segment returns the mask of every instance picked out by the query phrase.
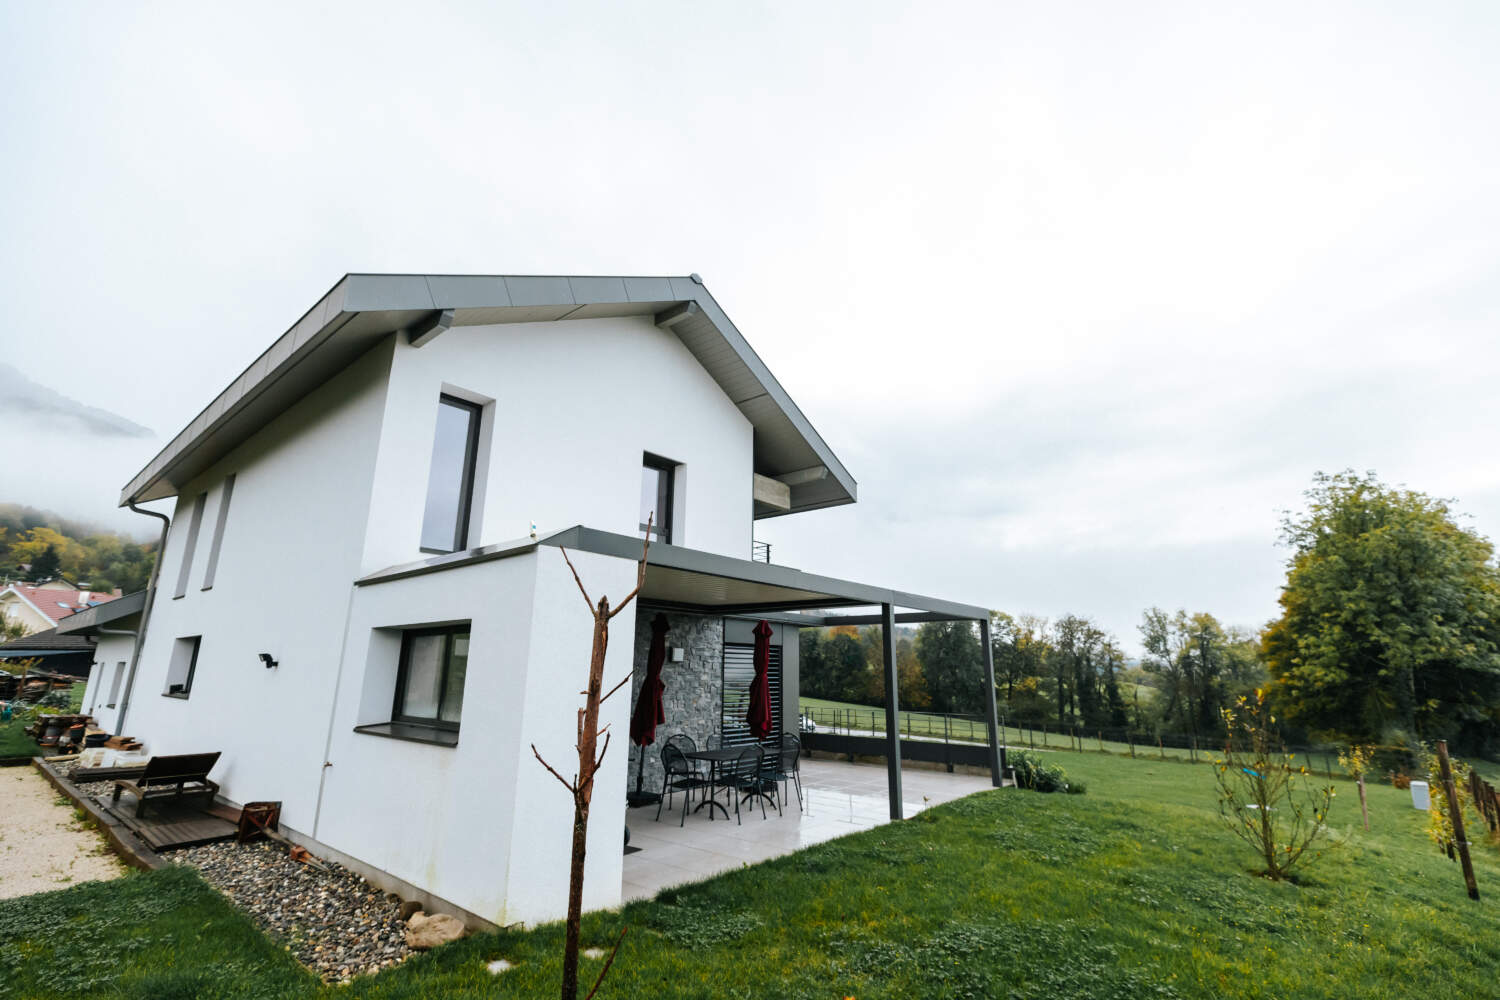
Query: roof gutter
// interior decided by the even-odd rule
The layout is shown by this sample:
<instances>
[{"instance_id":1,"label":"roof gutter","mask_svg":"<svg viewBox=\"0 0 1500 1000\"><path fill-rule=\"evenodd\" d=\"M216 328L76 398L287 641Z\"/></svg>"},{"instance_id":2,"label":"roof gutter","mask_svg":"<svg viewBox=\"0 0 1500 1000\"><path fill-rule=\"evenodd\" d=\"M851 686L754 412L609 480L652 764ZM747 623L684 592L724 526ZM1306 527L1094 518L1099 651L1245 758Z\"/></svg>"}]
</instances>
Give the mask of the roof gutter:
<instances>
[{"instance_id":1,"label":"roof gutter","mask_svg":"<svg viewBox=\"0 0 1500 1000\"><path fill-rule=\"evenodd\" d=\"M148 585L140 623L137 631L125 687L115 725L118 735L125 732L124 725L130 705L141 652L145 639L153 605L170 524L170 518L158 512L142 509L132 500L127 505L132 511L147 516L158 518L162 521L161 534Z\"/></svg>"}]
</instances>

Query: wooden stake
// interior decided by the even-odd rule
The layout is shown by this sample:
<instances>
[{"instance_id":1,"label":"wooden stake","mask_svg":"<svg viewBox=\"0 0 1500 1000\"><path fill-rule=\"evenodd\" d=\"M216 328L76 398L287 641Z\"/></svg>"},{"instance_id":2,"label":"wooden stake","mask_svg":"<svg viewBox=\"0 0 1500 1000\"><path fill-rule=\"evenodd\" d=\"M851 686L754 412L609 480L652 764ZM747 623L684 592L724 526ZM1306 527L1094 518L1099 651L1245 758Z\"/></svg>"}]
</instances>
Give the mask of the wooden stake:
<instances>
[{"instance_id":1,"label":"wooden stake","mask_svg":"<svg viewBox=\"0 0 1500 1000\"><path fill-rule=\"evenodd\" d=\"M1452 776L1446 742L1441 740L1437 744L1442 781L1449 806L1455 844L1458 850L1469 898L1476 901L1480 898L1478 891L1463 824L1459 801Z\"/></svg>"},{"instance_id":2,"label":"wooden stake","mask_svg":"<svg viewBox=\"0 0 1500 1000\"><path fill-rule=\"evenodd\" d=\"M1363 773L1357 775L1357 784L1362 814L1364 828L1367 833L1370 829L1366 796L1366 791Z\"/></svg>"}]
</instances>

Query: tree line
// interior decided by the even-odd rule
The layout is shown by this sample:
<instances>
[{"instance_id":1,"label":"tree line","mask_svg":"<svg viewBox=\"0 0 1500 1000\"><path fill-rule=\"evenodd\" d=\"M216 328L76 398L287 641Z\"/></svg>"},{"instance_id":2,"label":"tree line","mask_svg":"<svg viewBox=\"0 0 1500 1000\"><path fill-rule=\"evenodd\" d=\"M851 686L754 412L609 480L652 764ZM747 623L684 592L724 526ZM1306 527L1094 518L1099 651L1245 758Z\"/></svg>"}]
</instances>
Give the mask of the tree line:
<instances>
[{"instance_id":1,"label":"tree line","mask_svg":"<svg viewBox=\"0 0 1500 1000\"><path fill-rule=\"evenodd\" d=\"M146 588L156 547L155 542L142 544L119 534L23 505L7 503L0 505L0 578L10 582L39 583L61 577L93 590L109 591L117 587L126 594Z\"/></svg>"},{"instance_id":2,"label":"tree line","mask_svg":"<svg viewBox=\"0 0 1500 1000\"><path fill-rule=\"evenodd\" d=\"M1302 511L1283 516L1281 540L1290 551L1278 618L1257 629L1226 625L1209 612L1147 608L1138 627L1141 657L1128 658L1117 638L1085 615L1069 614L1055 619L991 612L996 706L1012 722L1188 735L1210 746L1226 734L1222 711L1261 689L1287 741L1356 743L1411 748L1443 738L1461 752L1494 756L1500 753L1500 570L1490 541L1461 522L1450 501L1379 482L1373 473L1317 474ZM979 633L973 623L951 622L900 630L897 641L898 700L903 708L982 714L986 697ZM802 631L800 690L810 696L877 706L885 701L879 627Z\"/></svg>"}]
</instances>

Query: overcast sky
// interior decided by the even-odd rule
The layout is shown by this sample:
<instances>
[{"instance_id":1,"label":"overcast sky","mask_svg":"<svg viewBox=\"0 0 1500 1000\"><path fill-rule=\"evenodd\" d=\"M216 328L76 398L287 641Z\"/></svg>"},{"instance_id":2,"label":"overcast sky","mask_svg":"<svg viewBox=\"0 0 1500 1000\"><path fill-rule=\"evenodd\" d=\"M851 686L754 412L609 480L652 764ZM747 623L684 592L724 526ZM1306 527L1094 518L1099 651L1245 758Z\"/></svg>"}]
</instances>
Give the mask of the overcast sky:
<instances>
[{"instance_id":1,"label":"overcast sky","mask_svg":"<svg viewBox=\"0 0 1500 1000\"><path fill-rule=\"evenodd\" d=\"M0 270L9 407L0 497L130 526L112 512L122 484L345 271L699 274L861 484L858 505L759 523L782 563L1018 612L1091 614L1134 649L1143 606L1188 607L1253 627L1273 616L1285 553L1276 547L1278 509L1296 506L1314 471L1350 466L1459 501L1486 535L1500 526L1500 463L1495 462L1500 286L1500 9L1491 4L1262 4L1231 12L1199 4L828 4L257 5L243 18L200 4L0 5ZM75 421L55 414L48 388L96 410Z\"/></svg>"}]
</instances>

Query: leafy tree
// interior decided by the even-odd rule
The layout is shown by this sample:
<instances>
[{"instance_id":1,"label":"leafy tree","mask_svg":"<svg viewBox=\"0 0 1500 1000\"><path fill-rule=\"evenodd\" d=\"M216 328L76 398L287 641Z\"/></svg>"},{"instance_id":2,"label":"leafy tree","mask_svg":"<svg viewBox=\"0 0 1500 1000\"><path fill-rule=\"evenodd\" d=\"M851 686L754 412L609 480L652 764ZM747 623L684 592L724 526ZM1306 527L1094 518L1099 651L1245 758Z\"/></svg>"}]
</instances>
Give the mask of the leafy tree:
<instances>
[{"instance_id":1,"label":"leafy tree","mask_svg":"<svg viewBox=\"0 0 1500 1000\"><path fill-rule=\"evenodd\" d=\"M1353 742L1393 742L1443 738L1476 750L1495 741L1500 713L1500 582L1489 541L1457 524L1447 502L1347 471L1332 475L1319 473L1307 497L1307 511L1283 520L1283 541L1293 549L1281 598L1282 616L1267 629L1263 646L1282 714L1318 732Z\"/></svg>"},{"instance_id":2,"label":"leafy tree","mask_svg":"<svg viewBox=\"0 0 1500 1000\"><path fill-rule=\"evenodd\" d=\"M29 577L32 582L44 582L57 576L61 568L61 562L55 545L49 543L31 559Z\"/></svg>"},{"instance_id":3,"label":"leafy tree","mask_svg":"<svg viewBox=\"0 0 1500 1000\"><path fill-rule=\"evenodd\" d=\"M921 625L915 644L915 652L926 678L934 710L941 712L977 712L984 707L985 687L981 649L976 630L970 621L932 622Z\"/></svg>"}]
</instances>

